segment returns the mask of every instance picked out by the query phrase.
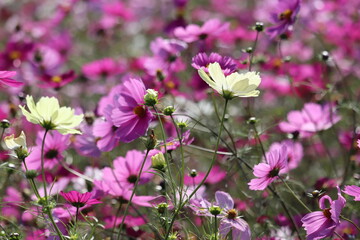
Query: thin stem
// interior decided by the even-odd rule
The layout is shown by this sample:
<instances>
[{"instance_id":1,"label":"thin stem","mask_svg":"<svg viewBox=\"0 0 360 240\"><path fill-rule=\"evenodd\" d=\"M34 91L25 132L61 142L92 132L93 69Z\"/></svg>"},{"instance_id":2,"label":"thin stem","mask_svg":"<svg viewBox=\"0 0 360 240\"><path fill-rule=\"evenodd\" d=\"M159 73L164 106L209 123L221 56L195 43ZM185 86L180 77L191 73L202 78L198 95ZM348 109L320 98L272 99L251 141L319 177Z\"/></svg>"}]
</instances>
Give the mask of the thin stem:
<instances>
[{"instance_id":1,"label":"thin stem","mask_svg":"<svg viewBox=\"0 0 360 240\"><path fill-rule=\"evenodd\" d=\"M218 231L217 222L217 216L215 216L214 219L214 228L215 226L214 232L215 236L215 240L217 240Z\"/></svg>"},{"instance_id":2,"label":"thin stem","mask_svg":"<svg viewBox=\"0 0 360 240\"><path fill-rule=\"evenodd\" d=\"M78 216L79 214L79 207L77 207L76 210L75 221L75 225L77 229Z\"/></svg>"},{"instance_id":3,"label":"thin stem","mask_svg":"<svg viewBox=\"0 0 360 240\"><path fill-rule=\"evenodd\" d=\"M334 234L342 240L345 240L340 234L335 231Z\"/></svg>"},{"instance_id":4,"label":"thin stem","mask_svg":"<svg viewBox=\"0 0 360 240\"><path fill-rule=\"evenodd\" d=\"M173 185L174 183L172 176L172 175L169 158L168 158L166 140L166 136L164 128L162 122L161 117L156 107L154 105L153 108L158 118L159 124L160 124L160 128L162 136L164 147L164 156L166 161L168 173L170 179L171 185L172 183L171 189L173 190L174 202L174 206L178 205L176 203L176 200L177 202L175 195L176 197L176 191L174 185Z\"/></svg>"},{"instance_id":5,"label":"thin stem","mask_svg":"<svg viewBox=\"0 0 360 240\"><path fill-rule=\"evenodd\" d=\"M115 230L116 225L116 221L117 219L123 204L122 201L119 201L119 206L116 212L113 225L112 229Z\"/></svg>"},{"instance_id":6,"label":"thin stem","mask_svg":"<svg viewBox=\"0 0 360 240\"><path fill-rule=\"evenodd\" d=\"M329 150L326 145L321 133L320 131L318 135L322 145L323 145L325 151L330 161L330 164L336 178L338 178L338 176L336 170L335 160L333 158Z\"/></svg>"},{"instance_id":7,"label":"thin stem","mask_svg":"<svg viewBox=\"0 0 360 240\"><path fill-rule=\"evenodd\" d=\"M48 203L47 195L46 182L45 172L44 165L44 149L45 141L47 134L49 130L46 129L42 140L41 151L41 170L43 183L44 189L44 193L46 204Z\"/></svg>"},{"instance_id":8,"label":"thin stem","mask_svg":"<svg viewBox=\"0 0 360 240\"><path fill-rule=\"evenodd\" d=\"M252 67L252 62L254 54L257 44L259 35L259 31L257 31L256 36L253 47L252 48L251 55L250 53L249 66L249 71L251 71Z\"/></svg>"},{"instance_id":9,"label":"thin stem","mask_svg":"<svg viewBox=\"0 0 360 240\"><path fill-rule=\"evenodd\" d=\"M172 115L170 116L171 118L173 123L176 130L177 136L179 140L180 145L181 159L181 163L180 180L180 197L179 201L180 203L182 202L183 188L184 184L185 166L184 153L182 139L182 132L181 134L174 119Z\"/></svg>"},{"instance_id":10,"label":"thin stem","mask_svg":"<svg viewBox=\"0 0 360 240\"><path fill-rule=\"evenodd\" d=\"M50 209L48 212L47 210L47 213L51 222L54 227L57 234L61 240L63 240L64 239L61 232L58 227L54 220Z\"/></svg>"},{"instance_id":11,"label":"thin stem","mask_svg":"<svg viewBox=\"0 0 360 240\"><path fill-rule=\"evenodd\" d=\"M312 212L301 200L289 186L279 175L278 177L284 184L297 201L309 212L311 213Z\"/></svg>"},{"instance_id":12,"label":"thin stem","mask_svg":"<svg viewBox=\"0 0 360 240\"><path fill-rule=\"evenodd\" d=\"M360 232L360 227L353 222L353 221L341 215L340 214L340 218L344 220L349 222L350 223Z\"/></svg>"},{"instance_id":13,"label":"thin stem","mask_svg":"<svg viewBox=\"0 0 360 240\"><path fill-rule=\"evenodd\" d=\"M0 150L2 148L1 145L1 141L3 140L3 136L5 132L5 128L2 128L2 130L0 138Z\"/></svg>"},{"instance_id":14,"label":"thin stem","mask_svg":"<svg viewBox=\"0 0 360 240\"><path fill-rule=\"evenodd\" d=\"M172 227L174 223L175 219L181 210L189 200L193 196L195 195L199 188L203 185L210 173L217 157L217 153L220 141L224 121L228 103L229 99L225 99L225 104L224 109L221 120L219 130L218 136L215 148L215 151L213 156L212 161L208 170L206 174L200 183L189 196L183 203L181 203L175 212L172 218L169 228L165 237L165 240L167 240L170 234Z\"/></svg>"},{"instance_id":15,"label":"thin stem","mask_svg":"<svg viewBox=\"0 0 360 240\"><path fill-rule=\"evenodd\" d=\"M251 125L253 126L253 131L254 129L256 139L259 143L261 148L262 153L266 162L267 162L266 154L265 149L259 135L257 130L255 124Z\"/></svg>"},{"instance_id":16,"label":"thin stem","mask_svg":"<svg viewBox=\"0 0 360 240\"><path fill-rule=\"evenodd\" d=\"M144 166L150 150L148 149L146 152L145 156L142 162L141 167L136 180L131 196L127 205L125 209L124 215L122 219L122 221L120 225L119 232L117 238L118 239L120 238L123 225L124 225L125 219L127 215L129 207L130 206L139 182Z\"/></svg>"}]
</instances>

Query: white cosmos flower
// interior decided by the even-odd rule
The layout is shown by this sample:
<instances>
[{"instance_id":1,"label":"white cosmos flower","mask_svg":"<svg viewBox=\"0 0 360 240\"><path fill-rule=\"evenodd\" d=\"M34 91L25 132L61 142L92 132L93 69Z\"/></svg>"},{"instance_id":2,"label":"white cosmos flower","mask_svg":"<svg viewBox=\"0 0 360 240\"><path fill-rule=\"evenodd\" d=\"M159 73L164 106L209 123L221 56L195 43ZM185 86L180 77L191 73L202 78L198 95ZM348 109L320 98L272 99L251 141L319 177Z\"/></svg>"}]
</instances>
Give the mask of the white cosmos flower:
<instances>
[{"instance_id":1,"label":"white cosmos flower","mask_svg":"<svg viewBox=\"0 0 360 240\"><path fill-rule=\"evenodd\" d=\"M22 131L19 137L15 138L13 134L4 138L4 141L7 148L14 151L16 155L13 156L20 158L18 159L25 159L29 154L27 147L26 141L26 137L24 132Z\"/></svg>"},{"instance_id":2,"label":"white cosmos flower","mask_svg":"<svg viewBox=\"0 0 360 240\"><path fill-rule=\"evenodd\" d=\"M27 96L26 100L29 111L26 110L24 106L19 106L28 121L35 124L39 124L43 127L48 130L58 130L62 135L71 134L80 134L82 133L74 128L80 124L83 119L83 114L79 115L74 115L74 110L68 107L60 107L59 104L58 99L54 97L41 97L39 101L35 104L32 96Z\"/></svg>"},{"instance_id":3,"label":"white cosmos flower","mask_svg":"<svg viewBox=\"0 0 360 240\"><path fill-rule=\"evenodd\" d=\"M235 97L257 97L261 91L255 89L260 85L261 79L258 72L249 72L242 74L236 72L229 75L225 76L218 62L213 62L215 63L210 63L208 67L209 75L202 69L199 69L198 72L200 76L208 85L214 89L226 99L231 99Z\"/></svg>"}]
</instances>

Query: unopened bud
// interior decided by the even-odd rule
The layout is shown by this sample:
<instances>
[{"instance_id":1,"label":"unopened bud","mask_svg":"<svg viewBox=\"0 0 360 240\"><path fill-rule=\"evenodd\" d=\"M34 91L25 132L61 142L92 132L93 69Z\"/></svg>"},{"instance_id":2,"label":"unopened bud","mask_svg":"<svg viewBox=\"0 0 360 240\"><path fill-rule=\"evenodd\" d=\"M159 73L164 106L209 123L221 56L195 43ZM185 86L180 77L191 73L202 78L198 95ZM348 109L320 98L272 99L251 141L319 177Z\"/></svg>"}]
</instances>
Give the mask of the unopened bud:
<instances>
[{"instance_id":1,"label":"unopened bud","mask_svg":"<svg viewBox=\"0 0 360 240\"><path fill-rule=\"evenodd\" d=\"M147 94L145 94L144 99L145 105L150 106L155 106L158 102L158 92L152 89L147 89Z\"/></svg>"},{"instance_id":2,"label":"unopened bud","mask_svg":"<svg viewBox=\"0 0 360 240\"><path fill-rule=\"evenodd\" d=\"M194 176L195 178L198 174L196 169L192 169L190 173L190 176L194 178Z\"/></svg>"},{"instance_id":3,"label":"unopened bud","mask_svg":"<svg viewBox=\"0 0 360 240\"><path fill-rule=\"evenodd\" d=\"M215 216L219 215L221 212L222 211L220 207L218 206L213 206L209 208L210 213Z\"/></svg>"},{"instance_id":4,"label":"unopened bud","mask_svg":"<svg viewBox=\"0 0 360 240\"><path fill-rule=\"evenodd\" d=\"M1 128L5 129L10 127L10 123L9 120L5 119L3 119L2 121L1 119L0 126Z\"/></svg>"},{"instance_id":5,"label":"unopened bud","mask_svg":"<svg viewBox=\"0 0 360 240\"><path fill-rule=\"evenodd\" d=\"M262 32L264 30L264 26L263 22L256 22L255 26L254 27L255 30L259 32Z\"/></svg>"},{"instance_id":6,"label":"unopened bud","mask_svg":"<svg viewBox=\"0 0 360 240\"><path fill-rule=\"evenodd\" d=\"M27 170L25 174L27 179L33 179L37 177L38 175L37 171L35 170Z\"/></svg>"},{"instance_id":7,"label":"unopened bud","mask_svg":"<svg viewBox=\"0 0 360 240\"><path fill-rule=\"evenodd\" d=\"M255 117L250 117L247 122L248 124L252 125L256 124L257 120Z\"/></svg>"},{"instance_id":8,"label":"unopened bud","mask_svg":"<svg viewBox=\"0 0 360 240\"><path fill-rule=\"evenodd\" d=\"M156 208L158 212L158 213L162 214L165 213L165 212L168 208L169 207L167 203L161 203L157 205Z\"/></svg>"},{"instance_id":9,"label":"unopened bud","mask_svg":"<svg viewBox=\"0 0 360 240\"><path fill-rule=\"evenodd\" d=\"M145 146L147 150L151 150L155 148L157 144L157 139L153 130L152 129L150 134L149 134L147 139L145 143Z\"/></svg>"},{"instance_id":10,"label":"unopened bud","mask_svg":"<svg viewBox=\"0 0 360 240\"><path fill-rule=\"evenodd\" d=\"M164 108L163 111L164 115L169 116L170 116L175 112L175 108L172 106L168 106Z\"/></svg>"},{"instance_id":11,"label":"unopened bud","mask_svg":"<svg viewBox=\"0 0 360 240\"><path fill-rule=\"evenodd\" d=\"M153 168L158 170L160 171L164 171L164 170L166 166L166 161L163 153L161 152L151 157L152 162L152 166Z\"/></svg>"}]
</instances>

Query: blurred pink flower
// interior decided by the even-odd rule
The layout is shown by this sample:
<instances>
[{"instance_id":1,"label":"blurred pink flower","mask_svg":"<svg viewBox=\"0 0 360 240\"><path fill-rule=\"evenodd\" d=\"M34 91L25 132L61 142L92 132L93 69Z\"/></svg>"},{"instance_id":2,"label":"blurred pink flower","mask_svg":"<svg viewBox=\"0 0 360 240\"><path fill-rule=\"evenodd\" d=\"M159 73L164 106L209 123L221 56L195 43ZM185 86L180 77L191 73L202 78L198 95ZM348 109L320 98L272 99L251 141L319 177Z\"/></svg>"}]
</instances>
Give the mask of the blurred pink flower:
<instances>
[{"instance_id":1,"label":"blurred pink flower","mask_svg":"<svg viewBox=\"0 0 360 240\"><path fill-rule=\"evenodd\" d=\"M345 190L343 190L343 192L351 196L355 197L354 201L360 201L360 187L355 185L347 185L349 186L345 186Z\"/></svg>"},{"instance_id":2,"label":"blurred pink flower","mask_svg":"<svg viewBox=\"0 0 360 240\"><path fill-rule=\"evenodd\" d=\"M16 72L14 71L0 71L0 84L12 87L18 87L23 85L25 83L19 82L13 79L13 78L16 74Z\"/></svg>"}]
</instances>

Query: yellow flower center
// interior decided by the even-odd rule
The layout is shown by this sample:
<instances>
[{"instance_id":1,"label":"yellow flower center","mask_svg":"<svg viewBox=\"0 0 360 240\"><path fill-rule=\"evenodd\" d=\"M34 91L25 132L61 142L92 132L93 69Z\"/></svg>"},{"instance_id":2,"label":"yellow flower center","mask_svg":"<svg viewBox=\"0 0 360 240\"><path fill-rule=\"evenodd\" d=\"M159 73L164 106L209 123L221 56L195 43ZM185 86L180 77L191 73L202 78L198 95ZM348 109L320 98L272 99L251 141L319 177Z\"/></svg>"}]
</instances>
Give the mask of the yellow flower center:
<instances>
[{"instance_id":1,"label":"yellow flower center","mask_svg":"<svg viewBox=\"0 0 360 240\"><path fill-rule=\"evenodd\" d=\"M170 89L174 89L175 87L175 83L172 81L168 81L170 82L166 82L166 86Z\"/></svg>"},{"instance_id":2,"label":"yellow flower center","mask_svg":"<svg viewBox=\"0 0 360 240\"><path fill-rule=\"evenodd\" d=\"M233 209L229 209L231 210L228 210L227 214L227 218L230 219L235 219L237 216L237 210Z\"/></svg>"},{"instance_id":3,"label":"yellow flower center","mask_svg":"<svg viewBox=\"0 0 360 240\"><path fill-rule=\"evenodd\" d=\"M19 59L21 55L21 52L19 51L11 51L9 54L10 59L15 60L15 59Z\"/></svg>"},{"instance_id":4,"label":"yellow flower center","mask_svg":"<svg viewBox=\"0 0 360 240\"><path fill-rule=\"evenodd\" d=\"M60 83L62 80L63 79L59 76L53 76L51 79L52 82L56 83Z\"/></svg>"},{"instance_id":5,"label":"yellow flower center","mask_svg":"<svg viewBox=\"0 0 360 240\"><path fill-rule=\"evenodd\" d=\"M146 111L144 106L136 106L133 110L133 111L139 118L143 118L146 114Z\"/></svg>"},{"instance_id":6,"label":"yellow flower center","mask_svg":"<svg viewBox=\"0 0 360 240\"><path fill-rule=\"evenodd\" d=\"M289 9L285 10L284 12L280 13L279 18L279 20L290 20L292 15L293 11Z\"/></svg>"}]
</instances>

